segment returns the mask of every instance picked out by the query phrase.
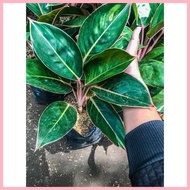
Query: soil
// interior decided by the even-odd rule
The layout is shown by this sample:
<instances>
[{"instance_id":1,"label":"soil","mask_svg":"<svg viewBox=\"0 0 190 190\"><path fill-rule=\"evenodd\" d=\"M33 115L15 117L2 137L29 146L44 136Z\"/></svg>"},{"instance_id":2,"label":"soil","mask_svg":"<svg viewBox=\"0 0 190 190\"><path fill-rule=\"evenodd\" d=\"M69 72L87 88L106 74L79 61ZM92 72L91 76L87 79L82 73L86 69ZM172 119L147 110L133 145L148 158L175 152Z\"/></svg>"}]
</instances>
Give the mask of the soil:
<instances>
[{"instance_id":1,"label":"soil","mask_svg":"<svg viewBox=\"0 0 190 190\"><path fill-rule=\"evenodd\" d=\"M73 129L74 129L80 134L83 136L86 134L93 125L93 124L90 119L85 108L83 108L83 110L81 114L78 113L78 119L76 124ZM77 104L75 98L73 94L69 94L64 100L66 102L72 105L77 109Z\"/></svg>"},{"instance_id":2,"label":"soil","mask_svg":"<svg viewBox=\"0 0 190 190\"><path fill-rule=\"evenodd\" d=\"M31 48L29 44L30 43L26 43L26 58L35 58L35 56L32 49Z\"/></svg>"}]
</instances>

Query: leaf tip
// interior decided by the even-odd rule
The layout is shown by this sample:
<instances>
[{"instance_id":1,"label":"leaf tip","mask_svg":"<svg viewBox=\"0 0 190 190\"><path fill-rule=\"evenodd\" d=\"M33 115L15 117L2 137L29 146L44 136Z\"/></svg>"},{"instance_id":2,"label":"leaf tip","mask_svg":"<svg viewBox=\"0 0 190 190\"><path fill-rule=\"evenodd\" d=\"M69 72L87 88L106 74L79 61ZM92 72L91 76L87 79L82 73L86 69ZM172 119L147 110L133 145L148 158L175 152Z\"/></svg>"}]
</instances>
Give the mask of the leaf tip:
<instances>
[{"instance_id":1,"label":"leaf tip","mask_svg":"<svg viewBox=\"0 0 190 190\"><path fill-rule=\"evenodd\" d=\"M37 22L36 21L28 17L27 18L29 21L31 25L33 22Z\"/></svg>"},{"instance_id":2,"label":"leaf tip","mask_svg":"<svg viewBox=\"0 0 190 190\"><path fill-rule=\"evenodd\" d=\"M151 104L150 107L155 108L156 108L154 104Z\"/></svg>"},{"instance_id":3,"label":"leaf tip","mask_svg":"<svg viewBox=\"0 0 190 190\"><path fill-rule=\"evenodd\" d=\"M27 18L31 23L32 19L31 18L27 17Z\"/></svg>"},{"instance_id":4,"label":"leaf tip","mask_svg":"<svg viewBox=\"0 0 190 190\"><path fill-rule=\"evenodd\" d=\"M38 146L36 146L34 152L34 153L41 147Z\"/></svg>"}]
</instances>

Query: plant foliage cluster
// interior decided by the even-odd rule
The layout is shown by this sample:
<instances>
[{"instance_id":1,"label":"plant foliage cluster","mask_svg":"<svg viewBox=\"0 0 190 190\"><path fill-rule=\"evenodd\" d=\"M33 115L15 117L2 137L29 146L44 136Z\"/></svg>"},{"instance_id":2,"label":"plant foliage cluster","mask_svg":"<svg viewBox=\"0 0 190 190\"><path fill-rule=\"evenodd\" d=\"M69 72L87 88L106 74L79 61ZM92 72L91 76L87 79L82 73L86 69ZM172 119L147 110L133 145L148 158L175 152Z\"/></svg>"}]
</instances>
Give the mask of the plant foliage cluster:
<instances>
[{"instance_id":1,"label":"plant foliage cluster","mask_svg":"<svg viewBox=\"0 0 190 190\"><path fill-rule=\"evenodd\" d=\"M163 112L164 80L163 81L164 67L164 4L155 3L137 4L125 4L121 3L113 4L71 4L49 3L27 3L27 7L38 17L37 21L29 19L29 29L26 34L27 41L31 46L35 54L35 59L27 59L26 64L27 72L26 76L27 84L40 88L47 91L59 94L67 94L72 92L76 99L78 106L78 111L71 105L63 101L56 101L49 105L42 114L39 121L37 143L36 148L40 148L61 138L65 135L73 128L82 109L85 107L92 122L116 145L124 148L124 141L125 135L122 121L118 113L122 106L137 107L149 107L151 103L149 94L144 86L135 78L128 74L124 73L125 70L135 58L126 52L127 46L131 38L133 30L138 26L142 28L138 53L138 60L141 74L150 91L154 103L158 111Z\"/></svg>"}]
</instances>

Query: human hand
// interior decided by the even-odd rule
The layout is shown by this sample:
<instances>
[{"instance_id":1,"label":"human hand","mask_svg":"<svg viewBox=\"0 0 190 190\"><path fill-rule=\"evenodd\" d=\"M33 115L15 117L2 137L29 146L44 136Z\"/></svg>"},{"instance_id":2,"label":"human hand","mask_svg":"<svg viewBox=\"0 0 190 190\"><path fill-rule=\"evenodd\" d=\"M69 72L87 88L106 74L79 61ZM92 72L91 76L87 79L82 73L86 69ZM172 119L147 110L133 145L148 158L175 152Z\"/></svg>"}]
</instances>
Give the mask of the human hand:
<instances>
[{"instance_id":1,"label":"human hand","mask_svg":"<svg viewBox=\"0 0 190 190\"><path fill-rule=\"evenodd\" d=\"M141 31L141 27L136 27L134 31L133 32L132 37L127 47L126 52L133 56L135 56L135 58L132 62L127 68L125 71L125 73L129 74L137 79L144 85L147 90L150 96L150 94L148 88L144 82L142 78L139 70L138 61L137 53L138 49L139 41L139 35Z\"/></svg>"},{"instance_id":2,"label":"human hand","mask_svg":"<svg viewBox=\"0 0 190 190\"><path fill-rule=\"evenodd\" d=\"M161 119L154 106L148 88L144 82L142 78L139 70L137 54L139 42L139 36L141 29L140 27L137 27L134 31L131 39L126 50L130 55L135 56L135 58L133 62L129 65L125 71L125 73L129 74L136 78L138 80L144 85L148 92L151 100L151 106L146 108L136 107L123 107L123 116L124 120L125 128L126 133L128 133L135 128L146 122L154 120L161 120Z\"/></svg>"}]
</instances>

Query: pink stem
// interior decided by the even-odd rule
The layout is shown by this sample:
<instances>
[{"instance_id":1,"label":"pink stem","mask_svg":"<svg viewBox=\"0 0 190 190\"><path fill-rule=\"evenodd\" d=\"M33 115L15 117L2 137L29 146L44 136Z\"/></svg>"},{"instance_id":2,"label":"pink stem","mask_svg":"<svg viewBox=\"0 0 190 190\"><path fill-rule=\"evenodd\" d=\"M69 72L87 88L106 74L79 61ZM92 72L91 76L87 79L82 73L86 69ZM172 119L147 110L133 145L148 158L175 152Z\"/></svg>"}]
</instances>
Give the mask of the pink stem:
<instances>
[{"instance_id":1,"label":"pink stem","mask_svg":"<svg viewBox=\"0 0 190 190\"><path fill-rule=\"evenodd\" d=\"M150 49L149 46L149 45L151 41L154 37L154 36L160 32L162 30L163 33L163 29L160 30L149 39L147 44L145 48L144 48L142 53L139 59L140 60L144 57L147 52L148 54L147 50ZM154 45L158 42L156 40L156 43ZM159 38L161 37L160 35ZM152 45L151 47L153 48Z\"/></svg>"},{"instance_id":2,"label":"pink stem","mask_svg":"<svg viewBox=\"0 0 190 190\"><path fill-rule=\"evenodd\" d=\"M162 30L160 34L154 42L151 47L148 48L147 53L151 51L157 43L160 38L161 38L164 33L164 30Z\"/></svg>"},{"instance_id":3,"label":"pink stem","mask_svg":"<svg viewBox=\"0 0 190 190\"><path fill-rule=\"evenodd\" d=\"M72 87L72 91L76 100L77 100L77 96L76 93Z\"/></svg>"},{"instance_id":4,"label":"pink stem","mask_svg":"<svg viewBox=\"0 0 190 190\"><path fill-rule=\"evenodd\" d=\"M150 43L152 39L151 37L148 41L147 45L145 47L142 52L141 57L140 55L139 60L141 60L144 56L147 50Z\"/></svg>"},{"instance_id":5,"label":"pink stem","mask_svg":"<svg viewBox=\"0 0 190 190\"><path fill-rule=\"evenodd\" d=\"M81 100L82 102L82 106L85 101L86 97L86 96L89 90L89 88L87 88L86 93L84 89L84 93L85 92L82 98Z\"/></svg>"},{"instance_id":6,"label":"pink stem","mask_svg":"<svg viewBox=\"0 0 190 190\"><path fill-rule=\"evenodd\" d=\"M79 85L78 80L76 84L77 84L77 97L78 99L79 91Z\"/></svg>"},{"instance_id":7,"label":"pink stem","mask_svg":"<svg viewBox=\"0 0 190 190\"><path fill-rule=\"evenodd\" d=\"M82 106L85 99L86 92L85 94L84 91L85 93L85 89L82 88L82 84L83 85L80 80L80 78L77 82L77 99L78 107L81 107Z\"/></svg>"},{"instance_id":8,"label":"pink stem","mask_svg":"<svg viewBox=\"0 0 190 190\"><path fill-rule=\"evenodd\" d=\"M79 105L81 101L82 92L80 78L77 82L77 101Z\"/></svg>"}]
</instances>

